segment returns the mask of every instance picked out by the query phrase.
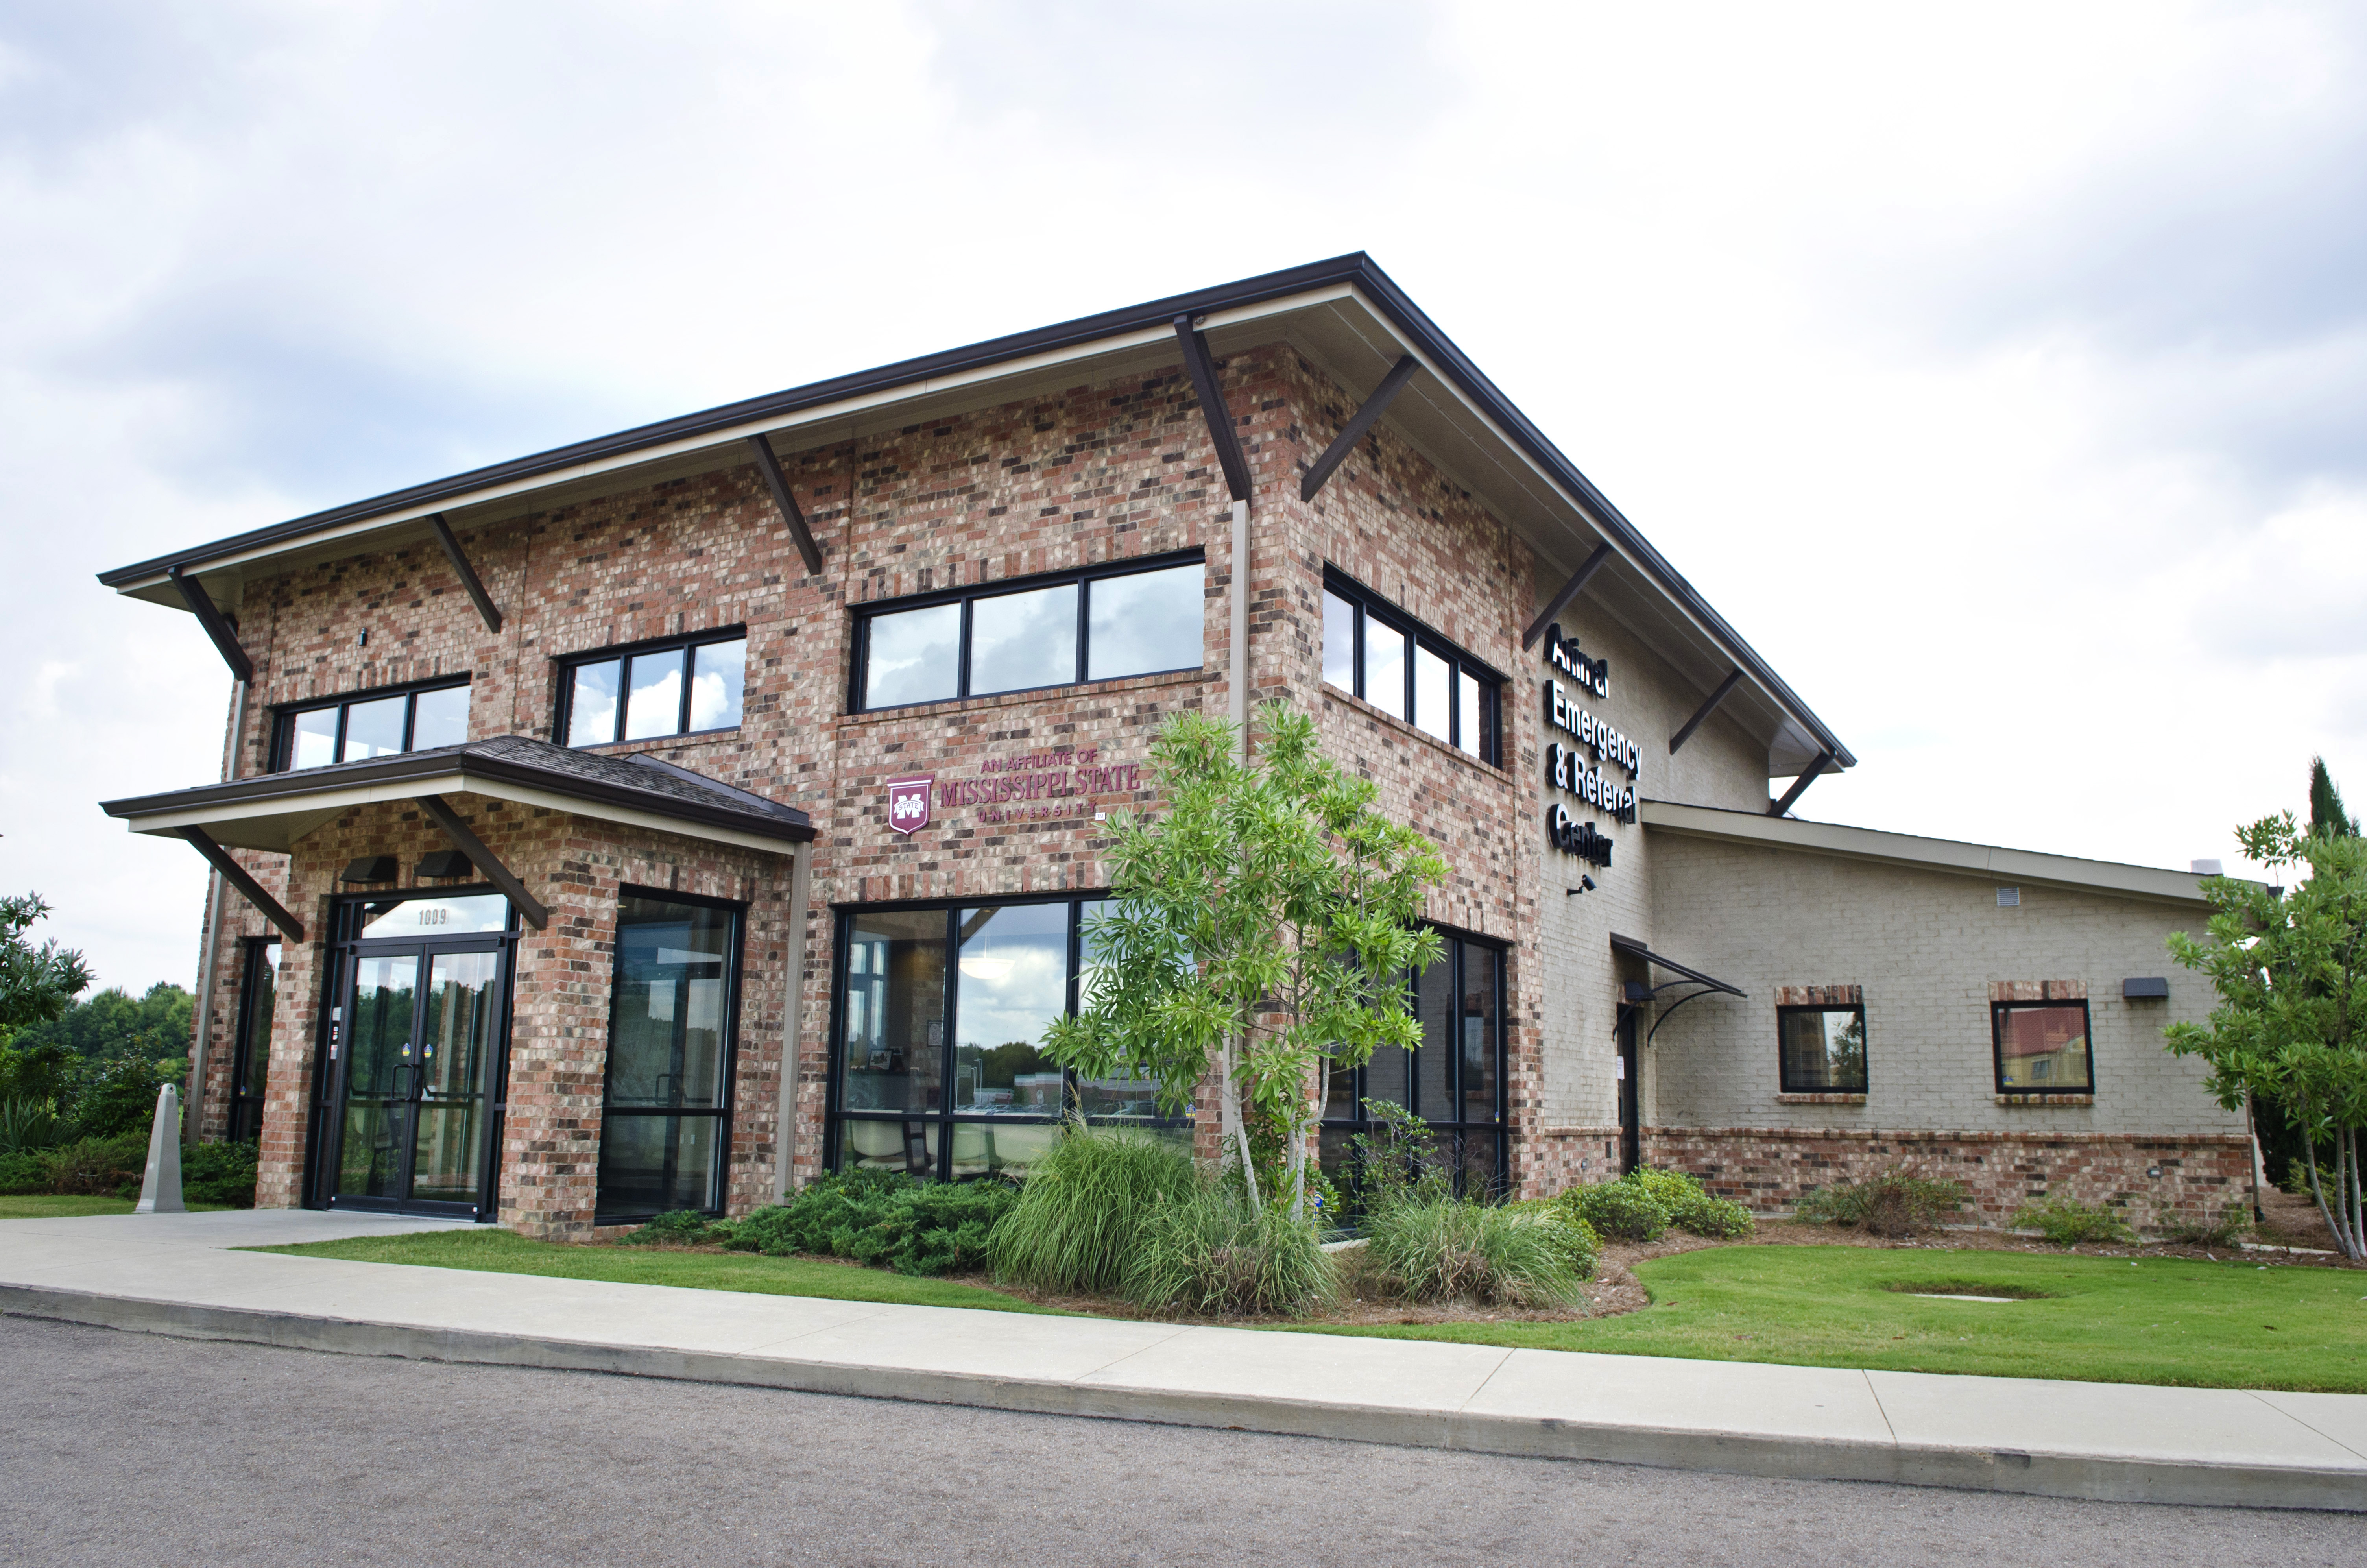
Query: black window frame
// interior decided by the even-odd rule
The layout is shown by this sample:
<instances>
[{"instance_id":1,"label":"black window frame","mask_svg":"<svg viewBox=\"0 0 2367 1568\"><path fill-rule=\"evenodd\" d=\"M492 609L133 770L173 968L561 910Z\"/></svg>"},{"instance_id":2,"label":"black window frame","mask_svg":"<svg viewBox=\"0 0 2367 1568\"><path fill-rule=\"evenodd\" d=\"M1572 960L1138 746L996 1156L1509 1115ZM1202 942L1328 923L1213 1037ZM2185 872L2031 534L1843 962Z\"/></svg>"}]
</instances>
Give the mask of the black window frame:
<instances>
[{"instance_id":1,"label":"black window frame","mask_svg":"<svg viewBox=\"0 0 2367 1568\"><path fill-rule=\"evenodd\" d=\"M1351 656L1352 688L1342 688L1324 680L1333 690L1347 689L1361 701L1371 702L1365 688L1366 621L1375 620L1449 664L1448 747L1496 767L1502 767L1503 692L1508 679L1499 671L1433 631L1328 562L1323 572L1323 591L1350 604L1355 609ZM1463 746L1459 676L1473 676L1481 693L1483 733L1478 747ZM1401 723L1436 740L1414 720L1417 659L1405 659Z\"/></svg>"},{"instance_id":2,"label":"black window frame","mask_svg":"<svg viewBox=\"0 0 2367 1568\"><path fill-rule=\"evenodd\" d=\"M1840 1094L1866 1095L1870 1093L1871 1062L1871 1041L1865 1004L1862 1001L1854 1003L1778 1005L1777 1009L1777 1051L1780 1094ZM1785 1048L1784 1022L1791 1015L1835 1013L1839 1012L1855 1013L1864 1058L1861 1064L1861 1082L1853 1088L1795 1084Z\"/></svg>"},{"instance_id":3,"label":"black window frame","mask_svg":"<svg viewBox=\"0 0 2367 1568\"><path fill-rule=\"evenodd\" d=\"M2097 1076L2093 1011L2088 997L1991 1002L1994 1092L2001 1096L2093 1096L2096 1092ZM2082 1013L2088 1078L2083 1085L2036 1087L2007 1085L2003 1069L2004 1017L2011 1012L2076 1007Z\"/></svg>"},{"instance_id":4,"label":"black window frame","mask_svg":"<svg viewBox=\"0 0 2367 1568\"><path fill-rule=\"evenodd\" d=\"M354 691L334 697L280 703L273 706L274 729L271 773L297 771L294 756L297 721L300 716L334 708L339 711L333 743L333 754L341 754L351 707L383 700L399 696L406 698L402 752L414 750L417 697L423 693L473 687L471 672Z\"/></svg>"},{"instance_id":5,"label":"black window frame","mask_svg":"<svg viewBox=\"0 0 2367 1568\"><path fill-rule=\"evenodd\" d=\"M971 642L976 601L1077 584L1076 680L978 694L1000 698L1033 691L1046 691L1206 669L1205 548L1195 548L1101 563L1087 567L1014 577L855 606L845 710L850 713L880 712L972 699ZM1200 658L1194 664L1090 679L1091 584L1191 565L1202 565L1204 617ZM910 702L865 706L871 622L882 616L948 605L960 604L961 615L956 657L957 681L954 694Z\"/></svg>"},{"instance_id":6,"label":"black window frame","mask_svg":"<svg viewBox=\"0 0 2367 1568\"><path fill-rule=\"evenodd\" d=\"M823 1165L832 1171L842 1168L842 1127L854 1120L903 1125L907 1151L925 1147L913 1138L914 1128L934 1124L938 1130L936 1152L928 1171L907 1170L933 1180L978 1179L953 1176L953 1128L961 1123L997 1127L1058 1125L1063 1115L964 1112L954 1108L958 1043L952 1022L958 1017L960 974L957 911L964 908L1069 905L1065 1012L1074 1017L1082 1003L1084 907L1110 900L1110 893L1105 890L1002 897L988 893L959 898L846 903L834 906L834 942ZM939 1068L940 1105L934 1110L847 1110L843 1105L853 924L866 915L926 913L943 911L946 927L945 1017ZM1183 1116L1123 1117L1095 1116L1093 1124L1150 1131L1191 1131L1197 1123L1189 1110ZM1063 1113L1077 1106L1081 1079L1075 1070L1063 1068Z\"/></svg>"},{"instance_id":7,"label":"black window frame","mask_svg":"<svg viewBox=\"0 0 2367 1568\"><path fill-rule=\"evenodd\" d=\"M703 730L688 729L696 669L695 649L705 645L750 641L745 624L585 650L554 657L557 683L551 743L572 750L620 744L654 744L701 736L727 734L744 726L747 706L747 663L743 653L742 710L739 722ZM678 729L664 734L627 739L624 734L630 693L629 664L633 658L680 651L685 658L677 710ZM569 740L575 695L573 683L579 668L613 660L619 663L616 719L611 738L572 744Z\"/></svg>"},{"instance_id":8,"label":"black window frame","mask_svg":"<svg viewBox=\"0 0 2367 1568\"><path fill-rule=\"evenodd\" d=\"M601 1147L591 1159L595 1226L626 1223L654 1218L659 1210L646 1213L601 1208L600 1163L612 1118L661 1117L713 1119L717 1124L710 1183L711 1205L695 1211L719 1218L729 1206L732 1162L731 1148L736 1111L738 1048L745 971L749 904L745 902L689 893L669 889L621 882L614 897L619 924L627 898L637 898L722 910L732 917L729 956L730 975L724 1000L723 1051L719 1071L721 1088L718 1105L711 1108L671 1107L616 1107L609 1100L617 1001L622 976L624 945L612 929L608 1017L604 1046Z\"/></svg>"},{"instance_id":9,"label":"black window frame","mask_svg":"<svg viewBox=\"0 0 2367 1568\"><path fill-rule=\"evenodd\" d=\"M1512 946L1499 939L1426 922L1453 946L1449 994L1458 999L1466 994L1465 952L1469 948L1486 949L1496 955L1494 1007L1494 1119L1477 1123L1462 1118L1461 1050L1452 1050L1443 1091L1457 1117L1435 1120L1423 1112L1418 1051L1409 1054L1407 1067L1408 1108L1439 1138L1458 1191L1467 1189L1469 1149L1472 1142L1493 1140L1490 1196L1500 1196L1510 1190L1509 1021L1506 1016ZM1369 1137L1387 1126L1365 1112L1369 1063L1351 1068L1350 1117L1331 1116L1331 1085L1326 1083L1325 1113L1317 1129L1327 1164L1338 1164L1350 1138L1361 1133ZM1408 974L1407 994L1409 1009L1420 1018L1419 974Z\"/></svg>"},{"instance_id":10,"label":"black window frame","mask_svg":"<svg viewBox=\"0 0 2367 1568\"><path fill-rule=\"evenodd\" d=\"M266 1080L264 1091L249 1093L244 1085L253 1068L252 1054L257 1045L253 1034L263 975L270 972L276 1013L277 972L266 955L283 946L281 937L276 936L242 937L242 973L230 1083L226 1096L225 1138L232 1142L259 1139L264 1104L267 1098L268 1036L261 1042L266 1053Z\"/></svg>"}]
</instances>

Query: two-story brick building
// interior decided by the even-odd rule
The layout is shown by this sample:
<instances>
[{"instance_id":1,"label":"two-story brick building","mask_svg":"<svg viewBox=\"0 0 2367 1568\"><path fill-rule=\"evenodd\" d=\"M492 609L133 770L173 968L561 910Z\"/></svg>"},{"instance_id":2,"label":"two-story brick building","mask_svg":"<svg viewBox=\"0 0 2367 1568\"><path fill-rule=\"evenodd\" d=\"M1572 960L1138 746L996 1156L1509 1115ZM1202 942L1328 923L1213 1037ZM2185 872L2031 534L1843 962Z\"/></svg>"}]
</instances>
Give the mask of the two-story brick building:
<instances>
[{"instance_id":1,"label":"two-story brick building","mask_svg":"<svg viewBox=\"0 0 2367 1568\"><path fill-rule=\"evenodd\" d=\"M108 587L193 613L236 679L220 781L106 805L135 832L186 838L216 865L204 920L190 1135L260 1137L263 1203L431 1210L556 1234L684 1207L742 1210L841 1163L951 1177L1023 1170L1053 1134L1060 1104L1190 1137L1134 1082L1072 1083L1033 1043L1075 996L1110 811L1157 807L1146 746L1168 715L1279 698L1316 713L1328 747L1443 847L1452 871L1430 903L1447 956L1410 983L1428 1044L1337 1078L1325 1142L1344 1140L1369 1097L1408 1104L1443 1131L1475 1179L1536 1193L1647 1161L1683 1165L1762 1209L1842 1172L1916 1157L1969 1179L1992 1217L2037 1190L2126 1202L2139 1215L2227 1207L2249 1165L2245 1131L2159 1045L2159 1026L2203 1006L2191 981L2163 987L2163 937L2203 918L2195 877L1819 825L1786 814L1815 778L1855 760L1803 700L1381 272L1359 255L908 361L455 476L107 573Z\"/></svg>"}]
</instances>

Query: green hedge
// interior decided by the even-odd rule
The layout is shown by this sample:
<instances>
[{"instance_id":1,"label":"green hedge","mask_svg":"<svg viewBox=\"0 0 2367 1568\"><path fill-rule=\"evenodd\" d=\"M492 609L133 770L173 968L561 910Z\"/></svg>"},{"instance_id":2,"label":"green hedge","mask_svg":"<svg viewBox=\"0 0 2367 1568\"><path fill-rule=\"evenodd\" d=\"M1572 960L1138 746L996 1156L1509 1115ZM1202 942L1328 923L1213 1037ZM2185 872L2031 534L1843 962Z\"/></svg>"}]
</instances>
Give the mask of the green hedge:
<instances>
[{"instance_id":1,"label":"green hedge","mask_svg":"<svg viewBox=\"0 0 2367 1568\"><path fill-rule=\"evenodd\" d=\"M953 1184L926 1183L899 1173L851 1171L821 1176L784 1203L761 1209L735 1221L712 1221L690 1212L659 1216L627 1239L638 1243L700 1243L775 1256L803 1254L840 1256L922 1277L980 1267L986 1260L989 1231L1017 1201L1017 1189L999 1179Z\"/></svg>"}]
</instances>

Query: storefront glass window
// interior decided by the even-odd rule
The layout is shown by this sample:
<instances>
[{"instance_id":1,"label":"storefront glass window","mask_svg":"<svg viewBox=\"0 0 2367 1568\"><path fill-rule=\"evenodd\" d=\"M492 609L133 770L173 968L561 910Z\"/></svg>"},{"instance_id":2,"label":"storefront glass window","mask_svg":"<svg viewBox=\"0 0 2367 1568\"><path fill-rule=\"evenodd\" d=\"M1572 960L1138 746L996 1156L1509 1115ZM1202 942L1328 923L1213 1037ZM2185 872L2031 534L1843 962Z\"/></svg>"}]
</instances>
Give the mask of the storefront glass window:
<instances>
[{"instance_id":1,"label":"storefront glass window","mask_svg":"<svg viewBox=\"0 0 2367 1568\"><path fill-rule=\"evenodd\" d=\"M681 1210L718 1210L721 1204L721 1158L727 1133L741 916L735 906L627 892L619 901L596 1209L602 1223Z\"/></svg>"},{"instance_id":2,"label":"storefront glass window","mask_svg":"<svg viewBox=\"0 0 2367 1568\"><path fill-rule=\"evenodd\" d=\"M1072 1078L1041 1051L1042 1038L1052 1022L1077 1006L1093 960L1093 939L1084 926L1102 901L1060 899L893 910L856 909L842 915L842 981L832 1157L839 1165L947 1177L1022 1174L1050 1147L1067 1104L1099 1125L1114 1121L1189 1136L1190 1118L1162 1115L1153 1082L1123 1076L1094 1080Z\"/></svg>"},{"instance_id":3,"label":"storefront glass window","mask_svg":"<svg viewBox=\"0 0 2367 1568\"><path fill-rule=\"evenodd\" d=\"M1780 1087L1785 1093L1866 1093L1868 1081L1865 1016L1863 1006L1779 1006Z\"/></svg>"},{"instance_id":4,"label":"storefront glass window","mask_svg":"<svg viewBox=\"0 0 2367 1568\"><path fill-rule=\"evenodd\" d=\"M264 1098L266 1088L278 967L283 954L280 942L255 940L247 942L228 1135L232 1141L247 1141L259 1136Z\"/></svg>"},{"instance_id":5,"label":"storefront glass window","mask_svg":"<svg viewBox=\"0 0 2367 1568\"><path fill-rule=\"evenodd\" d=\"M1997 1083L1999 1092L2059 1093L2090 1093L2093 1088L2087 1003L2083 1000L2067 1003L1993 1005L1993 1030L1997 1060Z\"/></svg>"},{"instance_id":6,"label":"storefront glass window","mask_svg":"<svg viewBox=\"0 0 2367 1568\"><path fill-rule=\"evenodd\" d=\"M1433 1129L1440 1159L1471 1191L1501 1188L1505 1174L1501 1098L1505 1045L1502 1026L1503 950L1478 940L1448 937L1441 959L1410 980L1410 1007L1421 1029L1422 1045L1412 1053L1393 1048L1380 1050L1361 1068L1331 1067L1328 1077L1320 1157L1334 1179L1353 1187L1357 1177L1347 1163L1353 1135L1376 1130L1366 1102L1378 1101L1405 1108Z\"/></svg>"}]
</instances>

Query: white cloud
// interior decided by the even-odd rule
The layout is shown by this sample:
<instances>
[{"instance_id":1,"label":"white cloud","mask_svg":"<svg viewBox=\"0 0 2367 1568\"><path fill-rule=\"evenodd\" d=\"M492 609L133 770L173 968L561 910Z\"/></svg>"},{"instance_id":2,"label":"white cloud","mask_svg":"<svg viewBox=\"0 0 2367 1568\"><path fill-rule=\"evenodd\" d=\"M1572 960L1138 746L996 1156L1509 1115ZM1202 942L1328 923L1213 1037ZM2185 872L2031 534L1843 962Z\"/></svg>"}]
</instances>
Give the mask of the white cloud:
<instances>
[{"instance_id":1,"label":"white cloud","mask_svg":"<svg viewBox=\"0 0 2367 1568\"><path fill-rule=\"evenodd\" d=\"M227 681L187 618L113 599L88 574L156 551L645 419L1343 250L1368 248L1854 744L1863 765L1803 799L1806 814L2162 864L2233 851L2231 823L2297 801L2311 752L2367 790L2367 717L2354 616L2367 460L2367 110L2356 12L2317 6L1727 6L1215 5L305 5L21 7L0 21L1 649L19 676L0 752L0 887L40 887L110 981L137 987L192 971L201 865L173 846L128 842L92 801L214 776Z\"/></svg>"}]
</instances>

